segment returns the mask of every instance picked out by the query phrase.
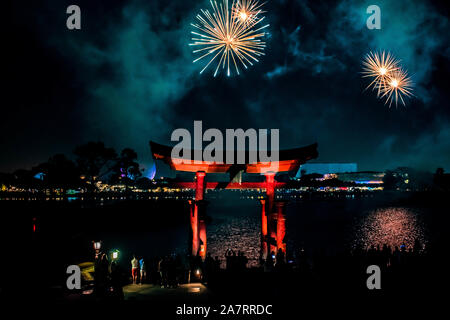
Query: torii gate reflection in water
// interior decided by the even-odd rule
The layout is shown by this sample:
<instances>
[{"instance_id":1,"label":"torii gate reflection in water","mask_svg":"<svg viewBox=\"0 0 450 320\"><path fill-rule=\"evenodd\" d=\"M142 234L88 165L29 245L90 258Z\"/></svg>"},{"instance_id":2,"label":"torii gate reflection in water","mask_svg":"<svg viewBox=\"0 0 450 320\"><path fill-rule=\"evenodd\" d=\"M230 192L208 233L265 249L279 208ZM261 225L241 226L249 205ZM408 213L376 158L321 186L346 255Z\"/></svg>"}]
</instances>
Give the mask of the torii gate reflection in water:
<instances>
[{"instance_id":1,"label":"torii gate reflection in water","mask_svg":"<svg viewBox=\"0 0 450 320\"><path fill-rule=\"evenodd\" d=\"M177 182L178 187L195 189L195 199L189 200L190 208L190 220L192 235L191 252L194 257L198 255L204 260L206 256L207 246L206 225L205 221L206 211L205 193L206 189L266 189L266 198L261 201L261 258L265 260L270 252L277 252L280 248L286 254L286 245L285 238L286 230L285 201L274 201L275 189L284 187L286 183L275 181L275 173L298 171L299 167L307 161L318 157L317 143L304 147L279 151L278 169L273 173L271 163L261 162L238 164L214 163L203 161L192 161L188 163L184 160L171 158L172 148L150 141L150 146L154 160L161 160L168 164L174 171L195 172L195 182ZM232 177L241 172L263 174L266 181L261 183L247 182L232 182ZM230 182L224 186L217 182L206 182L207 173L230 173ZM192 150L191 155L197 154ZM246 162L250 158L246 155Z\"/></svg>"}]
</instances>

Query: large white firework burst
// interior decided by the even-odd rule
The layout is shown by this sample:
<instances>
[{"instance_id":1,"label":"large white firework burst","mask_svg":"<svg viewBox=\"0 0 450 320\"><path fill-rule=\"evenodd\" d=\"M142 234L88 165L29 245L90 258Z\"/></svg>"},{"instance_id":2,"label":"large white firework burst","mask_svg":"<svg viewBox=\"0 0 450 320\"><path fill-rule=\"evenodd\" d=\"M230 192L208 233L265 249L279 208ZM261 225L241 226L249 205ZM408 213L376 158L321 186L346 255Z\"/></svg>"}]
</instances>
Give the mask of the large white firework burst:
<instances>
[{"instance_id":1,"label":"large white firework burst","mask_svg":"<svg viewBox=\"0 0 450 320\"><path fill-rule=\"evenodd\" d=\"M244 2L234 1L230 8L228 0L216 1L211 1L212 13L208 10L201 10L201 14L196 15L198 22L190 24L198 31L192 31L192 42L190 46L196 47L193 52L200 56L192 62L205 61L205 65L199 73L203 73L211 64L217 63L215 67L214 76L217 75L220 69L226 70L227 75L230 76L233 68L237 74L240 74L239 66L248 67L259 61L259 57L264 55L264 49L266 45L263 39L266 33L262 30L270 26L261 24L265 17L259 16L262 13L259 2L253 0Z\"/></svg>"},{"instance_id":2,"label":"large white firework burst","mask_svg":"<svg viewBox=\"0 0 450 320\"><path fill-rule=\"evenodd\" d=\"M368 53L362 63L363 65L363 72L362 70L363 77L370 77L374 79L371 82L366 88L366 89L371 87L377 90L377 97L379 97L383 88L385 86L390 74L391 73L399 69L399 61L392 55L388 52L388 54L384 51L380 52L372 52Z\"/></svg>"}]
</instances>

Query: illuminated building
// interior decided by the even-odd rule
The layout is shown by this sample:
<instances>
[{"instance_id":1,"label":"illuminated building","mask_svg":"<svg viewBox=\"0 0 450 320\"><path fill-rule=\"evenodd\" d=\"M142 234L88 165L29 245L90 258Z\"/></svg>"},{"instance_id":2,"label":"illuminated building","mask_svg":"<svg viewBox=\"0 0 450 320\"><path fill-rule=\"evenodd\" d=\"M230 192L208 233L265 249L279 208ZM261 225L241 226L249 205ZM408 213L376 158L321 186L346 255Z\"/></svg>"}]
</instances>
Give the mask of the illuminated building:
<instances>
[{"instance_id":1,"label":"illuminated building","mask_svg":"<svg viewBox=\"0 0 450 320\"><path fill-rule=\"evenodd\" d=\"M342 181L345 182L352 182L358 185L382 185L385 174L384 172L372 172L366 171L368 172L361 172L343 173L337 174L337 178Z\"/></svg>"},{"instance_id":2,"label":"illuminated building","mask_svg":"<svg viewBox=\"0 0 450 320\"><path fill-rule=\"evenodd\" d=\"M306 174L322 174L320 175L333 174L342 173L357 172L357 163L307 163L300 166L300 168L297 173L296 177L302 176Z\"/></svg>"}]
</instances>

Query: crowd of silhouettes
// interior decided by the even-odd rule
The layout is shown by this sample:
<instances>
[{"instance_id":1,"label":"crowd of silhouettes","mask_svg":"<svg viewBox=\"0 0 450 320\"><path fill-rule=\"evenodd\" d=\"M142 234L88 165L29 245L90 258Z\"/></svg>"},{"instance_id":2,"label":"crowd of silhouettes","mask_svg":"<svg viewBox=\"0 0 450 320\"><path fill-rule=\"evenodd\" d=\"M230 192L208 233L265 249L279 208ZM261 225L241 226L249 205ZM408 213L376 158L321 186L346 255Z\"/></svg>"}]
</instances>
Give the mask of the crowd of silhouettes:
<instances>
[{"instance_id":1,"label":"crowd of silhouettes","mask_svg":"<svg viewBox=\"0 0 450 320\"><path fill-rule=\"evenodd\" d=\"M154 275L151 282L154 284L159 285L163 288L176 288L179 284L187 282L187 273L189 269L185 260L181 255L177 254L173 254L162 257L157 258L152 265L153 268L150 273Z\"/></svg>"},{"instance_id":2,"label":"crowd of silhouettes","mask_svg":"<svg viewBox=\"0 0 450 320\"><path fill-rule=\"evenodd\" d=\"M388 289L400 290L424 288L431 282L436 273L436 267L439 263L439 256L434 248L428 245L426 249L417 239L412 246L402 245L391 247L387 244L381 245L372 245L367 248L357 246L351 249L337 252L321 250L307 250L301 249L291 254L285 262L277 257L273 259L273 252L264 263L264 271L276 271L277 265L281 262L279 270L288 271L281 274L294 274L313 286L320 285L325 288L359 288L366 291L367 267L374 265L378 266L382 274L383 288Z\"/></svg>"},{"instance_id":3,"label":"crowd of silhouettes","mask_svg":"<svg viewBox=\"0 0 450 320\"><path fill-rule=\"evenodd\" d=\"M238 250L237 253L231 249L227 249L225 256L226 260L226 270L231 271L238 271L245 270L247 266L248 260L246 256L244 255L242 251Z\"/></svg>"},{"instance_id":4,"label":"crowd of silhouettes","mask_svg":"<svg viewBox=\"0 0 450 320\"><path fill-rule=\"evenodd\" d=\"M413 246L408 249L405 244L398 246L391 247L386 244L382 245L372 245L367 249L365 249L360 246L356 246L352 250L333 255L331 258L339 262L343 265L349 264L360 265L376 265L383 269L395 270L397 268L411 265L424 257L425 251L424 247L417 239ZM322 252L322 254L314 253L310 259L310 268L321 268L321 264L328 263L325 261L320 261L326 258ZM302 251L301 258L296 260L302 260L303 265L307 258L305 251Z\"/></svg>"},{"instance_id":5,"label":"crowd of silhouettes","mask_svg":"<svg viewBox=\"0 0 450 320\"><path fill-rule=\"evenodd\" d=\"M216 274L220 271L221 262L218 256L212 258L211 253L208 253L205 258L205 260L203 264L203 273L202 280L205 282L209 282L210 279Z\"/></svg>"},{"instance_id":6,"label":"crowd of silhouettes","mask_svg":"<svg viewBox=\"0 0 450 320\"><path fill-rule=\"evenodd\" d=\"M350 264L377 265L383 268L391 269L408 264L423 253L424 249L420 242L416 241L413 247L409 249L403 245L392 248L387 245L379 246L372 245L366 250L361 247L356 247L351 250L330 254L321 249L311 252L301 249L287 257L285 252L281 249L270 252L265 260L260 260L260 269L265 272L293 270L303 272L310 271L319 272L323 269L327 269L327 265L339 263L343 266ZM205 281L210 275L220 271L238 272L248 269L249 259L239 250L228 249L224 255L225 270L221 269L222 262L217 255L213 258L209 252L203 262L200 256L186 256L175 254L157 258L151 263L148 272L151 283L158 284L162 287L175 287L181 283L200 278ZM201 277L197 276L200 270Z\"/></svg>"},{"instance_id":7,"label":"crowd of silhouettes","mask_svg":"<svg viewBox=\"0 0 450 320\"><path fill-rule=\"evenodd\" d=\"M123 290L122 288L125 283L121 268L119 266L116 261L109 261L107 254L101 252L96 258L94 264L94 280L95 278L94 287L94 291L95 295L99 298L111 298L121 300L124 298Z\"/></svg>"},{"instance_id":8,"label":"crowd of silhouettes","mask_svg":"<svg viewBox=\"0 0 450 320\"><path fill-rule=\"evenodd\" d=\"M359 281L367 278L366 269L369 265L376 265L397 283L413 271L422 270L427 260L425 247L417 240L410 249L405 245L391 247L387 245L378 246L372 245L367 249L359 247L337 253L326 252L322 250L310 251L302 249L286 254L283 250L271 251L265 260L261 259L259 267L253 267L254 271L259 271L265 274L283 277L296 274L291 280L298 276L303 277L309 281L318 281L326 285L335 280L337 274L342 275L342 285L350 285L353 280ZM228 249L222 261L217 255L213 258L209 252L203 261L200 256L191 256L175 254L155 258L147 261L141 258L139 264L132 263L133 269L138 265L141 272L133 271L133 275L137 275L140 283L147 282L165 288L175 288L184 283L193 282L203 282L209 284L225 275L238 277L247 274L249 260L242 251ZM108 295L108 290L113 291L117 297L123 298L121 275L118 265L114 261L110 263L106 254L101 254L95 261L95 290L98 296ZM225 269L220 268L224 260ZM132 277L133 283L137 283L137 279ZM148 277L144 278L148 272Z\"/></svg>"}]
</instances>

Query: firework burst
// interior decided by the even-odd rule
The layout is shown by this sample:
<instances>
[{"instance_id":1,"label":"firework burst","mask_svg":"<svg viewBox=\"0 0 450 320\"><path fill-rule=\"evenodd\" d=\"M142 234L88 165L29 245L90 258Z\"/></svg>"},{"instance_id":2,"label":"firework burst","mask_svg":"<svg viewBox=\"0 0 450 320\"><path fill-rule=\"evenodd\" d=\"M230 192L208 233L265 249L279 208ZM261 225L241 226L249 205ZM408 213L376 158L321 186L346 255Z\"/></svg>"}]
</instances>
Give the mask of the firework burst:
<instances>
[{"instance_id":1,"label":"firework burst","mask_svg":"<svg viewBox=\"0 0 450 320\"><path fill-rule=\"evenodd\" d=\"M366 89L372 87L372 90L377 90L377 98L386 99L385 104L389 103L390 108L394 100L397 107L399 99L404 106L405 104L404 98L412 96L412 82L406 70L400 66L400 61L388 52L383 51L379 53L370 52L363 61L363 72L362 70L363 77L369 77L373 79Z\"/></svg>"},{"instance_id":2,"label":"firework burst","mask_svg":"<svg viewBox=\"0 0 450 320\"><path fill-rule=\"evenodd\" d=\"M259 17L265 12L260 8L265 4L255 0L238 0L232 5L232 10L233 18L237 20L246 25L246 27L250 27L255 24L259 22Z\"/></svg>"},{"instance_id":3,"label":"firework burst","mask_svg":"<svg viewBox=\"0 0 450 320\"><path fill-rule=\"evenodd\" d=\"M384 51L380 53L376 52L376 53L371 52L367 55L363 61L363 77L369 77L373 78L372 82L365 89L372 87L373 90L377 89L377 97L380 97L383 89L386 85L389 79L389 75L393 72L399 69L399 61L394 58L388 51L387 55Z\"/></svg>"},{"instance_id":4,"label":"firework burst","mask_svg":"<svg viewBox=\"0 0 450 320\"><path fill-rule=\"evenodd\" d=\"M406 71L401 69L397 69L390 74L388 79L382 89L382 93L380 98L386 98L385 104L389 103L390 108L394 100L397 107L398 100L400 100L404 106L405 104L403 97L408 97L412 96L412 82Z\"/></svg>"},{"instance_id":5,"label":"firework burst","mask_svg":"<svg viewBox=\"0 0 450 320\"><path fill-rule=\"evenodd\" d=\"M228 5L228 0L222 0L219 4L215 1L210 0L213 12L211 13L207 10L201 10L201 14L196 15L198 22L190 24L198 31L192 31L192 42L188 45L200 48L193 50L194 54L200 54L193 62L203 60L208 61L199 73L203 73L213 62L217 62L214 73L215 77L218 73L220 68L225 69L229 77L233 68L240 75L239 66L247 68L260 60L257 58L264 55L265 42L261 39L266 35L262 30L270 25L257 27L264 18L257 16L261 13L258 1L245 1L245 5L250 4L250 7L245 8L258 11L248 11L246 19L243 15L233 13L233 8L244 8L243 4L239 2L233 2L231 8ZM248 23L249 18L252 22Z\"/></svg>"}]
</instances>

